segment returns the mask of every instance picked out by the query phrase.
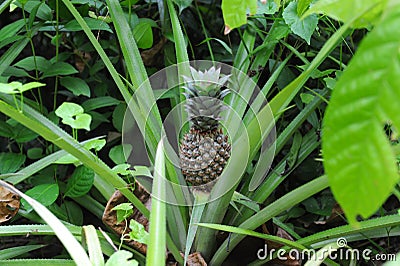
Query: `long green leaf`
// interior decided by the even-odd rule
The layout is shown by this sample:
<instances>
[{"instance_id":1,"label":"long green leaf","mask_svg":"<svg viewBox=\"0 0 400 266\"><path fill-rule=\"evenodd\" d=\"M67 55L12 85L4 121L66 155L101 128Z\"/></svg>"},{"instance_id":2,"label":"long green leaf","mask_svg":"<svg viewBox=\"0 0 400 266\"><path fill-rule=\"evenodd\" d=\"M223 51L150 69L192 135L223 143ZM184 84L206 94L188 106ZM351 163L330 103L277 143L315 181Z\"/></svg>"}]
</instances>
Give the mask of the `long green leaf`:
<instances>
[{"instance_id":1,"label":"long green leaf","mask_svg":"<svg viewBox=\"0 0 400 266\"><path fill-rule=\"evenodd\" d=\"M31 251L45 247L45 245L27 245L25 246L21 246L9 248L5 248L1 250L0 251L0 260L8 259L16 257L27 253Z\"/></svg>"},{"instance_id":2,"label":"long green leaf","mask_svg":"<svg viewBox=\"0 0 400 266\"><path fill-rule=\"evenodd\" d=\"M93 225L89 225L87 226L83 226L82 234L84 237L82 242L86 245L89 253L89 256L93 266L104 266L104 259L98 235L97 234L96 230Z\"/></svg>"},{"instance_id":3,"label":"long green leaf","mask_svg":"<svg viewBox=\"0 0 400 266\"><path fill-rule=\"evenodd\" d=\"M2 2L0 6L0 14L6 9L7 9L9 5L10 5L13 0L6 0Z\"/></svg>"},{"instance_id":4,"label":"long green leaf","mask_svg":"<svg viewBox=\"0 0 400 266\"><path fill-rule=\"evenodd\" d=\"M166 229L166 203L161 200L165 198L165 158L164 153L163 142L159 142L157 150L155 164L154 176L152 192L152 204L149 222L149 233L150 237L148 245L147 255L146 262L147 265L165 265Z\"/></svg>"},{"instance_id":5,"label":"long green leaf","mask_svg":"<svg viewBox=\"0 0 400 266\"><path fill-rule=\"evenodd\" d=\"M223 225L217 224L213 224L199 223L198 226L201 226L217 230L220 230L233 233L238 234L256 237L263 239L272 241L280 244L287 245L294 248L301 249L305 249L306 247L302 245L287 239L272 235L255 232L251 230L239 228L238 227Z\"/></svg>"},{"instance_id":6,"label":"long green leaf","mask_svg":"<svg viewBox=\"0 0 400 266\"><path fill-rule=\"evenodd\" d=\"M48 166L54 163L60 158L68 154L67 152L63 150L59 150L59 151L53 153L23 168L11 176L6 178L5 180L15 185L21 182ZM99 137L97 137L82 142L79 144L83 146L84 144L94 140L99 139Z\"/></svg>"},{"instance_id":7,"label":"long green leaf","mask_svg":"<svg viewBox=\"0 0 400 266\"><path fill-rule=\"evenodd\" d=\"M0 264L3 266L27 266L32 265L32 266L36 265L47 266L76 266L76 264L73 260L61 259L17 259L15 260L0 260Z\"/></svg>"},{"instance_id":8,"label":"long green leaf","mask_svg":"<svg viewBox=\"0 0 400 266\"><path fill-rule=\"evenodd\" d=\"M25 38L16 42L1 56L0 61L0 74L1 76L4 72L21 52L29 42L29 38Z\"/></svg>"}]
</instances>

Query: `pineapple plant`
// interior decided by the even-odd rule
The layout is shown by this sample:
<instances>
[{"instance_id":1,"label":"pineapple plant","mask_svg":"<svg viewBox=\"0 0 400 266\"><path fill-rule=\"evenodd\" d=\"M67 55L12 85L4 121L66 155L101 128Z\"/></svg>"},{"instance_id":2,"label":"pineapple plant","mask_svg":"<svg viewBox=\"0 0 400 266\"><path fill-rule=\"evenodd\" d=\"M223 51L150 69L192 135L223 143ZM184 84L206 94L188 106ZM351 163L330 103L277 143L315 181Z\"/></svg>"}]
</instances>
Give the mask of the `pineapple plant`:
<instances>
[{"instance_id":1,"label":"pineapple plant","mask_svg":"<svg viewBox=\"0 0 400 266\"><path fill-rule=\"evenodd\" d=\"M185 107L189 120L191 124L189 132L184 135L180 145L179 152L181 170L186 182L193 186L203 185L213 181L220 176L230 156L231 147L228 141L228 136L223 134L220 123L220 113L225 107L222 103L223 98L229 93L229 89L222 89L229 79L230 75L221 75L221 69L213 67L203 72L197 71L191 67L192 78L183 76L185 82L184 89L184 94L186 98Z\"/></svg>"}]
</instances>

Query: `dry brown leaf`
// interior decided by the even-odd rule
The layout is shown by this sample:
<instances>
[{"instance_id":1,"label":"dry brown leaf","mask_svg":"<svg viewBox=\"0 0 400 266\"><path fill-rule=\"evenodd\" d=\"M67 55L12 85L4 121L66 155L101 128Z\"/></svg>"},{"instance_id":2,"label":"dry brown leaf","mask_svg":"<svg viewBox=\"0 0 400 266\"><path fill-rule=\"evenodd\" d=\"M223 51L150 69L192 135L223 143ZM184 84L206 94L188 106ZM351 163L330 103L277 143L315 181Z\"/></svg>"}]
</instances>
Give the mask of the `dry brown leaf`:
<instances>
[{"instance_id":1,"label":"dry brown leaf","mask_svg":"<svg viewBox=\"0 0 400 266\"><path fill-rule=\"evenodd\" d=\"M14 217L17 213L20 207L20 197L16 194L10 191L4 187L0 185L0 223L6 222L7 221Z\"/></svg>"},{"instance_id":2,"label":"dry brown leaf","mask_svg":"<svg viewBox=\"0 0 400 266\"><path fill-rule=\"evenodd\" d=\"M186 265L191 266L207 266L207 264L203 257L202 256L200 252L197 252L190 254L188 257ZM183 255L185 254L181 253L182 258L185 256Z\"/></svg>"},{"instance_id":3,"label":"dry brown leaf","mask_svg":"<svg viewBox=\"0 0 400 266\"><path fill-rule=\"evenodd\" d=\"M74 49L75 57L75 66L81 74L83 72L85 68L88 61L91 60L91 56L90 53L89 53L82 51L76 49L75 51Z\"/></svg>"},{"instance_id":4,"label":"dry brown leaf","mask_svg":"<svg viewBox=\"0 0 400 266\"><path fill-rule=\"evenodd\" d=\"M124 221L118 224L117 223L116 211L112 210L115 206L129 201L127 199L118 189L112 196L109 200L106 207L102 217L103 223L107 225L115 232L119 235L127 234L131 231ZM150 210L151 206L151 199L150 195L140 184L136 182L135 184L135 188L133 192L136 197ZM134 208L133 213L128 219L128 225L130 220L130 219L134 219L145 227L146 231L148 231L149 221L141 212ZM147 250L147 245L141 243L133 240L127 242L127 244L131 246L143 254L146 254Z\"/></svg>"},{"instance_id":5,"label":"dry brown leaf","mask_svg":"<svg viewBox=\"0 0 400 266\"><path fill-rule=\"evenodd\" d=\"M293 258L288 255L286 255L286 259L284 260L275 259L270 262L274 264L275 265L296 266L300 266L301 265L301 261L300 261L295 258ZM293 241L294 239L286 231L279 227L277 227L276 236ZM271 241L267 240L265 241L268 250L272 250L273 249L277 250L283 246L284 245ZM262 227L263 232L267 234L270 234L265 224L263 224Z\"/></svg>"},{"instance_id":6,"label":"dry brown leaf","mask_svg":"<svg viewBox=\"0 0 400 266\"><path fill-rule=\"evenodd\" d=\"M157 62L163 57L160 57L160 54L164 45L167 41L165 38L161 38L160 41L151 48L143 51L142 50L141 55L144 65L148 67L152 66L157 65Z\"/></svg>"}]
</instances>

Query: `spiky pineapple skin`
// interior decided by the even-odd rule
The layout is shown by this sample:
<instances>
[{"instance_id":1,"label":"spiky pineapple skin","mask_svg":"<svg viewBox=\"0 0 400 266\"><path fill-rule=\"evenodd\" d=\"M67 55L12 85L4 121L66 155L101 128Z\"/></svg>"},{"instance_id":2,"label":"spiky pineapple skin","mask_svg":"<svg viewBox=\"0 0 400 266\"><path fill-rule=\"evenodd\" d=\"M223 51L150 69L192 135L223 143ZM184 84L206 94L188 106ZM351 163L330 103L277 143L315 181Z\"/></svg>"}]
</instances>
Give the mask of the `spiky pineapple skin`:
<instances>
[{"instance_id":1,"label":"spiky pineapple skin","mask_svg":"<svg viewBox=\"0 0 400 266\"><path fill-rule=\"evenodd\" d=\"M194 127L192 127L188 133L184 135L180 148L180 159L182 172L185 178L186 182L194 186L202 185L213 181L220 176L230 156L231 147L228 141L228 136L223 134L222 129L215 129L202 132Z\"/></svg>"},{"instance_id":2,"label":"spiky pineapple skin","mask_svg":"<svg viewBox=\"0 0 400 266\"><path fill-rule=\"evenodd\" d=\"M181 143L179 154L181 171L185 178L186 182L194 186L204 185L214 180L220 176L230 156L231 147L228 141L228 136L224 135L220 127L220 112L226 108L222 103L223 98L229 93L229 89L221 89L229 79L229 76L220 75L221 69L213 67L203 72L197 71L193 68L190 69L193 78L183 77L186 83L184 87L186 99L185 108L192 125L189 132L185 134Z\"/></svg>"}]
</instances>

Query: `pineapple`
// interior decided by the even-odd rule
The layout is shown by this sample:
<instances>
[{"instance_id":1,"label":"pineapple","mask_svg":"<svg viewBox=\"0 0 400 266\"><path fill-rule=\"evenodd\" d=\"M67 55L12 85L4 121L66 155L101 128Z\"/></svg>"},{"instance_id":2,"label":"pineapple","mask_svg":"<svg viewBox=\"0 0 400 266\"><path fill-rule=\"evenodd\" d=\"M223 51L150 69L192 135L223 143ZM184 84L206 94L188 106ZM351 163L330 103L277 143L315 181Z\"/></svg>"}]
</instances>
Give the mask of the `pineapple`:
<instances>
[{"instance_id":1,"label":"pineapple","mask_svg":"<svg viewBox=\"0 0 400 266\"><path fill-rule=\"evenodd\" d=\"M184 77L185 83L185 96L187 100L185 106L191 125L189 132L185 134L181 143L179 153L181 171L185 178L186 182L194 186L202 185L214 180L220 176L230 156L231 145L228 142L228 136L223 134L219 121L220 119L219 114L224 108L221 101L229 93L228 89L220 90L228 80L230 76L221 76L220 69L212 68L203 72L190 68L193 78Z\"/></svg>"}]
</instances>

